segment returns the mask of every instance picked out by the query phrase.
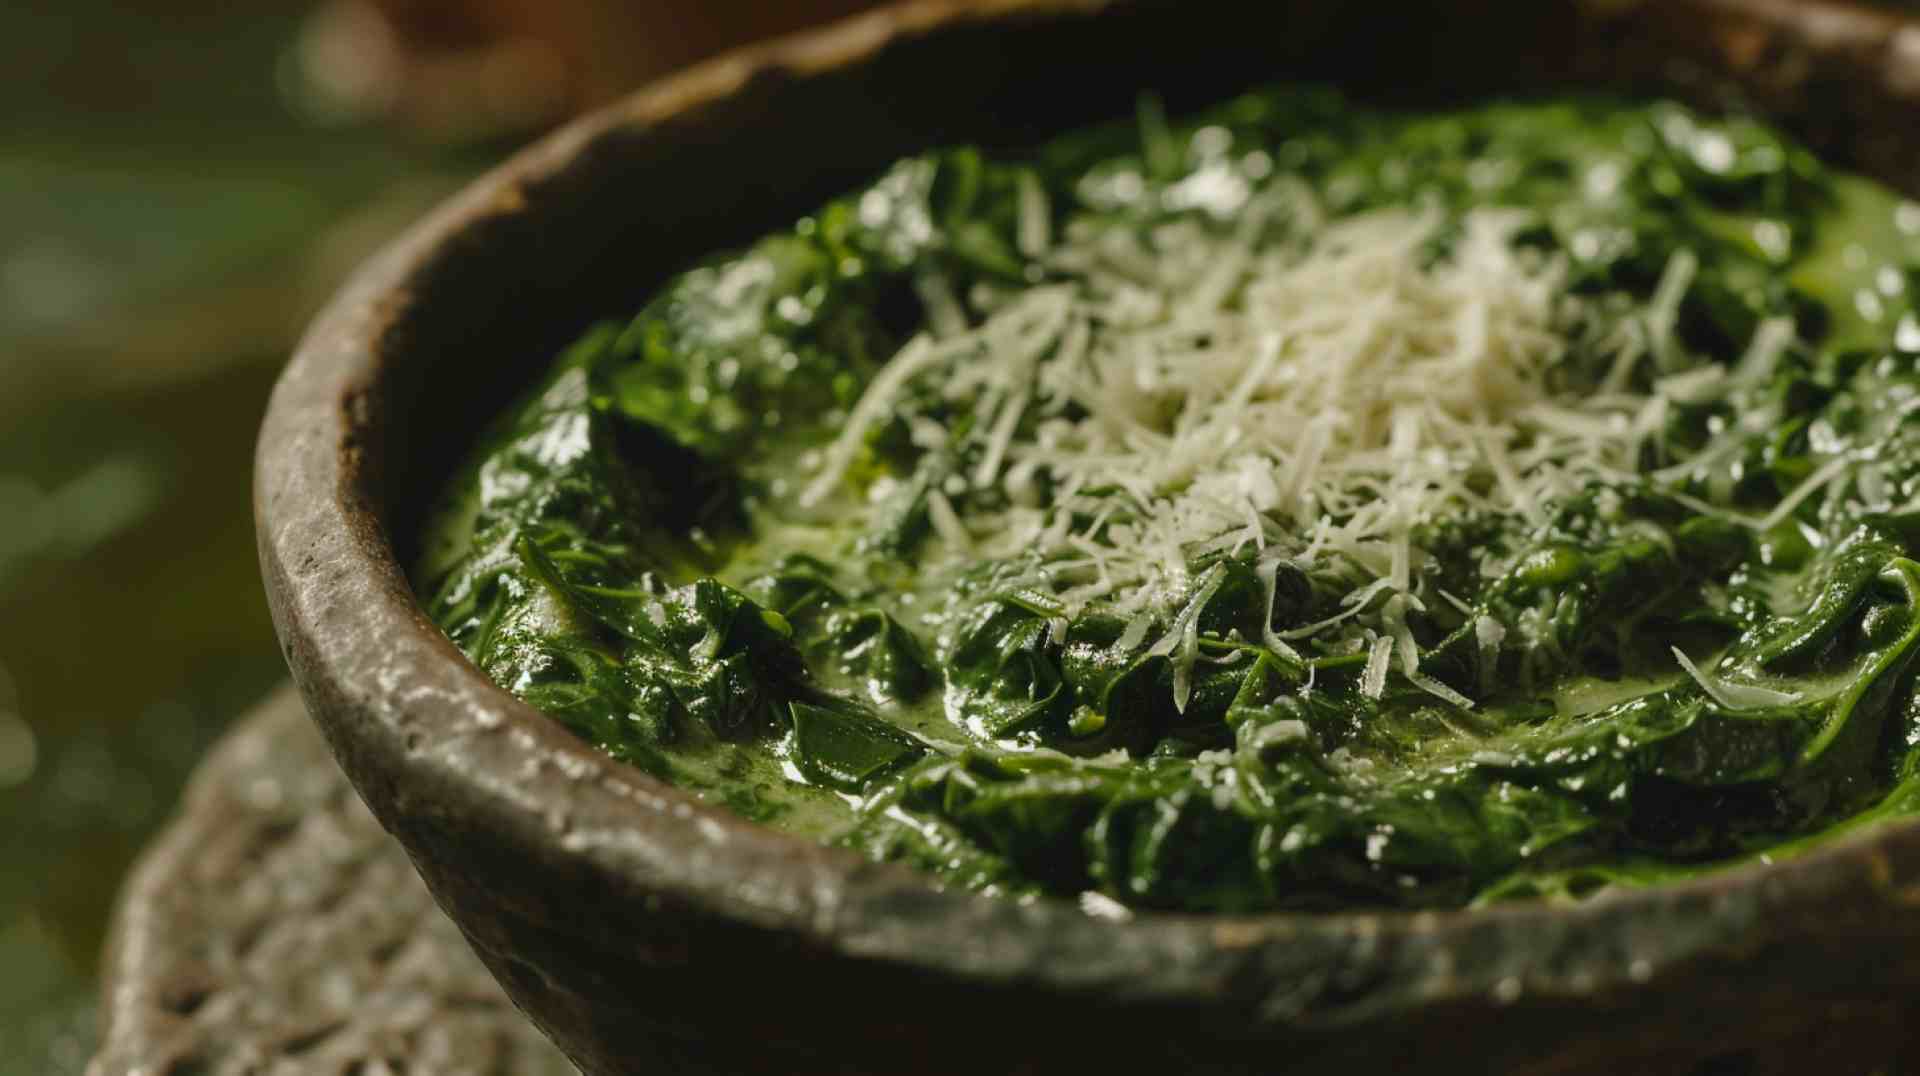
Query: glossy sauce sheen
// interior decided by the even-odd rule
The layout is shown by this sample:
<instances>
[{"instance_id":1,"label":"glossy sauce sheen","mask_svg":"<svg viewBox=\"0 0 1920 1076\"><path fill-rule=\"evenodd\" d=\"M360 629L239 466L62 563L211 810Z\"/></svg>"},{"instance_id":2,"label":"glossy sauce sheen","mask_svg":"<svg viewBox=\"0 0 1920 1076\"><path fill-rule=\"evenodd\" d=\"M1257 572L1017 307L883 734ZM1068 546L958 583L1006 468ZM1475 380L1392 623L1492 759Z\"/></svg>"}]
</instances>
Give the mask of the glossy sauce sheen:
<instances>
[{"instance_id":1,"label":"glossy sauce sheen","mask_svg":"<svg viewBox=\"0 0 1920 1076\"><path fill-rule=\"evenodd\" d=\"M1744 117L1705 117L1671 104L1552 99L1421 115L1372 111L1323 91L1284 87L1171 123L1149 99L1136 120L1066 136L1016 160L956 148L913 159L781 233L676 276L631 321L594 327L484 440L435 513L414 579L433 616L489 676L611 753L758 820L934 871L953 884L1010 895L1096 893L1125 905L1200 910L1452 905L1515 897L1568 898L1801 848L1823 835L1920 806L1912 653L1920 632L1920 336L1907 265L1920 254L1920 210ZM1325 432L1277 431L1278 417L1355 368L1367 377L1327 398ZM1347 280L1322 304L1301 282ZM1433 390L1389 391L1411 369Z\"/></svg>"}]
</instances>

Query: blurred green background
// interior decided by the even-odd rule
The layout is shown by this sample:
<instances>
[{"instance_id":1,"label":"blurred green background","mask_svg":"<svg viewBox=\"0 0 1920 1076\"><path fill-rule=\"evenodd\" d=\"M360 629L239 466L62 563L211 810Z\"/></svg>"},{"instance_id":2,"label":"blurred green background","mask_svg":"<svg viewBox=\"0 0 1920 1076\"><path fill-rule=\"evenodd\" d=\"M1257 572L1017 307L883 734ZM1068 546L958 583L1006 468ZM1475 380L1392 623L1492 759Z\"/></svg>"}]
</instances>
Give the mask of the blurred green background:
<instances>
[{"instance_id":1,"label":"blurred green background","mask_svg":"<svg viewBox=\"0 0 1920 1076\"><path fill-rule=\"evenodd\" d=\"M223 728L285 675L257 577L250 506L252 444L268 391L305 321L356 261L530 133L658 73L728 45L861 6L868 0L258 0L0 0L0 865L0 1074L79 1074L95 1044L96 975L109 912L126 868L171 809L192 766Z\"/></svg>"},{"instance_id":2,"label":"blurred green background","mask_svg":"<svg viewBox=\"0 0 1920 1076\"><path fill-rule=\"evenodd\" d=\"M191 765L223 726L284 675L258 584L249 504L252 441L267 391L303 321L350 262L493 154L442 149L383 124L322 126L287 87L289 60L307 14L294 4L250 6L244 19L192 6L64 0L0 7L0 390L0 946L0 1073L78 1073L92 1047L95 970L110 902L129 861L169 809Z\"/></svg>"}]
</instances>

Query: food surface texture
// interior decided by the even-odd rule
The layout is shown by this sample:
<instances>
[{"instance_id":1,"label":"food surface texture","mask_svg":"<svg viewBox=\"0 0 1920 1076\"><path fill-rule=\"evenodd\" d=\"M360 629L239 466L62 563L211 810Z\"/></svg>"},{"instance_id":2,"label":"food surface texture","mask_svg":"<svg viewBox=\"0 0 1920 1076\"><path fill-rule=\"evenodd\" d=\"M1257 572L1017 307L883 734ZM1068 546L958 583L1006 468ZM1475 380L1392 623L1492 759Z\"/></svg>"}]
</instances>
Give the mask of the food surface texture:
<instances>
[{"instance_id":1,"label":"food surface texture","mask_svg":"<svg viewBox=\"0 0 1920 1076\"><path fill-rule=\"evenodd\" d=\"M430 613L490 678L613 755L755 820L931 871L947 884L1016 897L1065 896L1098 913L1449 906L1516 898L1567 899L1795 852L1829 835L1920 808L1920 713L1911 660L1920 634L1920 276L1920 205L1831 166L1757 120L1662 103L1559 96L1414 113L1359 104L1324 89L1283 86L1173 119L1149 96L1130 118L1006 155L954 147L911 158L786 229L673 276L630 318L587 331L490 430L432 512L413 579Z\"/></svg>"}]
</instances>

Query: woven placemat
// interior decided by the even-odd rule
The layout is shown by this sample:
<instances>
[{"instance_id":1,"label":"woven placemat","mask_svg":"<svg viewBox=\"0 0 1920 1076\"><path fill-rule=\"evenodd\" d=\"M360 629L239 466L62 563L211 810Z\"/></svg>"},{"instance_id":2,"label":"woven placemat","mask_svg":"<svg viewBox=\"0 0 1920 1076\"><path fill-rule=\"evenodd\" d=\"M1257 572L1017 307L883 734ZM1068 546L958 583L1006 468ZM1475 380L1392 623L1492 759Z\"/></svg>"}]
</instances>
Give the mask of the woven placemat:
<instances>
[{"instance_id":1,"label":"woven placemat","mask_svg":"<svg viewBox=\"0 0 1920 1076\"><path fill-rule=\"evenodd\" d=\"M121 897L103 975L103 1042L88 1076L277 1076L281 1074L573 1076L575 1070L510 1003L430 896L400 847L374 821L338 770L291 688L283 688L242 721L201 764L174 819L142 857Z\"/></svg>"}]
</instances>

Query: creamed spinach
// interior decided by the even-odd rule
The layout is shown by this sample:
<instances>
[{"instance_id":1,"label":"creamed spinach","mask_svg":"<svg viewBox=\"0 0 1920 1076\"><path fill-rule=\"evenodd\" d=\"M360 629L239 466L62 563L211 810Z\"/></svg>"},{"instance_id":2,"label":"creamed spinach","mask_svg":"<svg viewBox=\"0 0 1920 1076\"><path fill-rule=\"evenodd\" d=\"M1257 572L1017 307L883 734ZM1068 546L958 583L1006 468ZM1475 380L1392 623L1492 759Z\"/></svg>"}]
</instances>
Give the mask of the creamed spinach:
<instances>
[{"instance_id":1,"label":"creamed spinach","mask_svg":"<svg viewBox=\"0 0 1920 1076\"><path fill-rule=\"evenodd\" d=\"M785 230L674 276L632 318L588 330L484 440L435 513L414 578L431 614L490 678L613 755L755 819L928 870L967 888L1189 910L1455 905L1518 896L1568 897L1794 850L1826 834L1920 808L1920 710L1913 659L1920 628L1920 331L1909 264L1920 264L1920 210L1747 117L1708 117L1677 105L1563 98L1422 114L1366 108L1319 89L1261 91L1178 122L1148 99L1135 120L1066 136L1019 157L955 148L912 158Z\"/></svg>"}]
</instances>

